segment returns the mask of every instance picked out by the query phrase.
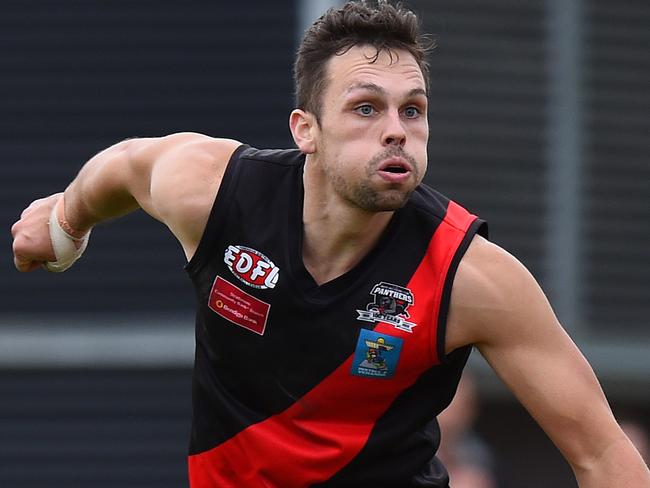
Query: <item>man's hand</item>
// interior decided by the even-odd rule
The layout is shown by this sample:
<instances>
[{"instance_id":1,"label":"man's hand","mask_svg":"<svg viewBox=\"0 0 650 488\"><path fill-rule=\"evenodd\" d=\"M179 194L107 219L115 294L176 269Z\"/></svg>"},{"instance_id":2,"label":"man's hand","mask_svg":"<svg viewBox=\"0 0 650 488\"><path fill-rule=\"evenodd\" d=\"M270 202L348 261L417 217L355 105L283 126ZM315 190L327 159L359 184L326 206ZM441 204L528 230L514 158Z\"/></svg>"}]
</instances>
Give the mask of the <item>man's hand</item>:
<instances>
[{"instance_id":1,"label":"man's hand","mask_svg":"<svg viewBox=\"0 0 650 488\"><path fill-rule=\"evenodd\" d=\"M33 201L22 213L20 218L12 227L14 263L17 269L22 272L29 272L39 268L46 262L56 260L51 241L48 222L53 208L64 193L57 193L45 198Z\"/></svg>"}]
</instances>

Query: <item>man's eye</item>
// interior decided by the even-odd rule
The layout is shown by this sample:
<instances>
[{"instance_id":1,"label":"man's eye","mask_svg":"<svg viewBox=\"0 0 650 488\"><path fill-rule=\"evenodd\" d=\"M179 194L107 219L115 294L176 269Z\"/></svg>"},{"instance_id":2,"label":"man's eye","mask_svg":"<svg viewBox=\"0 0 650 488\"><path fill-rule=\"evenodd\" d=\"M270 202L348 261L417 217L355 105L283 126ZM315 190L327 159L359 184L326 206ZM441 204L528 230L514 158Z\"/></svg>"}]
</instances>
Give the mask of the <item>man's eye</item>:
<instances>
[{"instance_id":1,"label":"man's eye","mask_svg":"<svg viewBox=\"0 0 650 488\"><path fill-rule=\"evenodd\" d=\"M404 111L404 115L408 118L414 118L420 115L420 110L416 107L407 107Z\"/></svg>"},{"instance_id":2,"label":"man's eye","mask_svg":"<svg viewBox=\"0 0 650 488\"><path fill-rule=\"evenodd\" d=\"M371 105L367 104L366 104L359 106L354 110L358 113L364 116L369 116L373 114L374 113L374 109Z\"/></svg>"}]
</instances>

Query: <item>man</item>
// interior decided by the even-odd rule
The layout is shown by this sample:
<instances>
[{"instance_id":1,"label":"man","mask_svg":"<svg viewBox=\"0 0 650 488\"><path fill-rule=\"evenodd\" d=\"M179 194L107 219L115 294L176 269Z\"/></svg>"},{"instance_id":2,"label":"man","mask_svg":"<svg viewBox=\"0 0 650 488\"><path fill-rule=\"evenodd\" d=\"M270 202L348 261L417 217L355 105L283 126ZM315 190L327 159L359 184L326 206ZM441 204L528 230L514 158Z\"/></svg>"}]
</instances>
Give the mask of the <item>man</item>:
<instances>
[{"instance_id":1,"label":"man","mask_svg":"<svg viewBox=\"0 0 650 488\"><path fill-rule=\"evenodd\" d=\"M67 269L83 252L92 225L140 208L167 225L183 247L198 300L196 353L193 389L194 411L189 463L191 487L448 487L448 476L434 454L439 443L434 417L450 403L471 348L474 344L560 448L571 465L582 488L648 488L650 476L639 456L617 425L591 369L557 321L536 282L513 257L477 234L485 232L484 222L420 183L427 165L427 67L414 13L382 3L375 7L354 1L326 14L309 29L301 45L295 67L298 107L290 116L290 128L298 150L259 151L238 142L189 133L120 142L92 158L65 191L30 204L13 228L15 265L22 272L44 265L53 272Z\"/></svg>"}]
</instances>

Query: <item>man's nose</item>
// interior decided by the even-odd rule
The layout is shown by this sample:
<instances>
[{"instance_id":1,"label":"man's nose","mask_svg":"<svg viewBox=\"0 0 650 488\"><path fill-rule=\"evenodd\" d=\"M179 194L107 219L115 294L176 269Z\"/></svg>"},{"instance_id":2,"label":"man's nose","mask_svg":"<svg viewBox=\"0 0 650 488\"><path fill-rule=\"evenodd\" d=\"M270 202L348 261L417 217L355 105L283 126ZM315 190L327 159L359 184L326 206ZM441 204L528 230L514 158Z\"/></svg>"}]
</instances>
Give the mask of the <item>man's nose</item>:
<instances>
[{"instance_id":1,"label":"man's nose","mask_svg":"<svg viewBox=\"0 0 650 488\"><path fill-rule=\"evenodd\" d=\"M394 145L400 147L404 147L406 140L406 133L399 112L396 110L390 110L386 116L386 124L384 128L384 132L382 138L382 143L386 146Z\"/></svg>"}]
</instances>

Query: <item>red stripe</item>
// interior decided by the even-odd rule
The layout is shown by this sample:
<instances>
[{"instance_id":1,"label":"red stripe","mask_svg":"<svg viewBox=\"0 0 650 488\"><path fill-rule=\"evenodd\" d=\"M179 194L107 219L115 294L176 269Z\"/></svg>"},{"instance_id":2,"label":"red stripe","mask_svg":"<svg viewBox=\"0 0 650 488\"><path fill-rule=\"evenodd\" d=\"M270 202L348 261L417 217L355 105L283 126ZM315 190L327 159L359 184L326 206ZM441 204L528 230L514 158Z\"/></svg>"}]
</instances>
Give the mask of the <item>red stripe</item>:
<instances>
[{"instance_id":1,"label":"red stripe","mask_svg":"<svg viewBox=\"0 0 650 488\"><path fill-rule=\"evenodd\" d=\"M407 286L415 295L415 303L409 309L410 321L418 324L411 333L399 330L388 324L379 323L374 331L405 339L395 374L390 380L361 377L350 374L353 359L352 355L329 376L285 411L251 426L215 448L189 457L190 484L192 488L233 488L266 487L299 488L327 480L352 460L364 446L376 422L402 392L414 383L425 370L438 363L436 343L436 325L444 281L452 258L474 217L451 202L446 218L434 233L425 257Z\"/></svg>"},{"instance_id":2,"label":"red stripe","mask_svg":"<svg viewBox=\"0 0 650 488\"><path fill-rule=\"evenodd\" d=\"M431 297L432 303L428 309L430 314L429 319L430 349L432 364L438 364L442 359L438 357L437 336L437 323L444 286L450 264L467 231L472 223L476 220L476 216L469 213L463 208L454 202L450 200L445 218L434 234L424 258L410 282L408 287L416 294L415 290L423 291L419 293L433 292ZM434 270L427 274L426 270Z\"/></svg>"}]
</instances>

